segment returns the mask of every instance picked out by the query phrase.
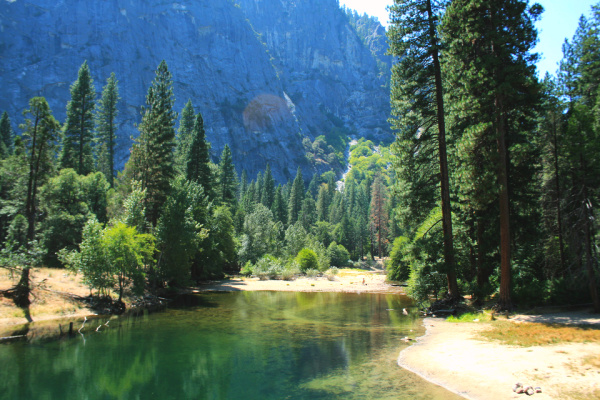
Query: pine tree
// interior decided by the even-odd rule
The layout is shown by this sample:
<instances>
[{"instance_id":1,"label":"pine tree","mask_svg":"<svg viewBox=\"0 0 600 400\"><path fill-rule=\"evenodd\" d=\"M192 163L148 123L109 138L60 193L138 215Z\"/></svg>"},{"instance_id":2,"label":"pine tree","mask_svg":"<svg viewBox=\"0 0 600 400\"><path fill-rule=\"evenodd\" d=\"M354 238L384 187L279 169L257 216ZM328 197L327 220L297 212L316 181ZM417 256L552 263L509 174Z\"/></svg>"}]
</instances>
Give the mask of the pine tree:
<instances>
[{"instance_id":1,"label":"pine tree","mask_svg":"<svg viewBox=\"0 0 600 400\"><path fill-rule=\"evenodd\" d=\"M275 182L272 176L270 165L267 163L265 174L263 180L263 187L261 195L261 203L267 207L271 210L274 199L275 191Z\"/></svg>"},{"instance_id":2,"label":"pine tree","mask_svg":"<svg viewBox=\"0 0 600 400\"><path fill-rule=\"evenodd\" d=\"M5 158L12 153L12 151L14 136L9 117L7 112L5 110L0 118L0 160Z\"/></svg>"},{"instance_id":3,"label":"pine tree","mask_svg":"<svg viewBox=\"0 0 600 400\"><path fill-rule=\"evenodd\" d=\"M114 187L114 177L116 172L114 163L116 140L116 124L115 120L118 114L117 104L120 99L118 89L118 81L112 72L103 89L101 98L98 104L96 119L96 138L98 149L97 163L99 171L105 175L111 187Z\"/></svg>"},{"instance_id":4,"label":"pine tree","mask_svg":"<svg viewBox=\"0 0 600 400\"><path fill-rule=\"evenodd\" d=\"M35 97L30 100L29 105L29 109L24 112L25 117L29 116L21 127L24 130L23 135L23 139L28 157L29 169L29 177L27 183L27 193L25 209L25 216L28 222L27 237L29 241L34 240L38 202L38 189L50 175L53 165L55 143L59 136L60 125L53 116L50 108L45 98L41 97Z\"/></svg>"},{"instance_id":5,"label":"pine tree","mask_svg":"<svg viewBox=\"0 0 600 400\"><path fill-rule=\"evenodd\" d=\"M275 221L279 222L283 225L285 225L287 218L286 204L283 198L282 191L282 186L277 186L274 197L273 205L271 210Z\"/></svg>"},{"instance_id":6,"label":"pine tree","mask_svg":"<svg viewBox=\"0 0 600 400\"><path fill-rule=\"evenodd\" d=\"M212 197L212 176L210 168L210 145L206 140L202 116L199 112L196 117L192 132L192 139L186 157L186 176L188 180L199 183L204 189L204 193Z\"/></svg>"},{"instance_id":7,"label":"pine tree","mask_svg":"<svg viewBox=\"0 0 600 400\"><path fill-rule=\"evenodd\" d=\"M537 56L529 53L537 38L534 22L543 10L537 3L528 9L527 1L517 0L454 0L447 9L441 28L447 49L447 75L451 85L455 115L460 115L465 133L462 139L460 152L467 156L485 154L487 158L485 168L466 159L468 167L475 178L481 172L486 172L483 182L487 182L485 197L497 197L499 210L501 272L499 304L500 308L511 308L510 292L511 266L511 234L509 188L509 145L517 142L518 135L526 126L525 122L537 101L538 91L534 62Z\"/></svg>"},{"instance_id":8,"label":"pine tree","mask_svg":"<svg viewBox=\"0 0 600 400\"><path fill-rule=\"evenodd\" d=\"M387 245L388 238L389 216L387 212L386 206L388 195L385 187L380 176L377 176L372 185L371 204L370 208L371 218L371 222L377 241L378 256L382 258L385 254L385 245Z\"/></svg>"},{"instance_id":9,"label":"pine tree","mask_svg":"<svg viewBox=\"0 0 600 400\"><path fill-rule=\"evenodd\" d=\"M195 111L191 100L188 100L181 113L179 125L176 136L176 140L175 161L177 169L181 171L185 174L186 171L189 151L189 147L191 146L194 139L194 129L197 122L197 118L195 115Z\"/></svg>"},{"instance_id":10,"label":"pine tree","mask_svg":"<svg viewBox=\"0 0 600 400\"><path fill-rule=\"evenodd\" d=\"M327 184L322 184L319 188L317 200L317 217L318 221L329 221L329 206L330 202L329 193L328 189Z\"/></svg>"},{"instance_id":11,"label":"pine tree","mask_svg":"<svg viewBox=\"0 0 600 400\"><path fill-rule=\"evenodd\" d=\"M222 152L218 169L218 199L222 205L228 205L231 209L235 206L237 195L237 178L235 168L233 163L231 151L228 145L225 145L223 152Z\"/></svg>"},{"instance_id":12,"label":"pine tree","mask_svg":"<svg viewBox=\"0 0 600 400\"><path fill-rule=\"evenodd\" d=\"M293 225L298 219L304 197L304 183L302 175L301 168L299 167L295 178L293 182L288 203L288 217L287 221L288 225Z\"/></svg>"},{"instance_id":13,"label":"pine tree","mask_svg":"<svg viewBox=\"0 0 600 400\"><path fill-rule=\"evenodd\" d=\"M140 181L142 190L146 191L145 201L146 219L152 226L156 226L162 206L166 199L170 190L170 182L175 176L174 162L175 132L174 126L177 115L173 110L174 99L172 87L172 76L168 69L166 62L163 60L157 69L155 78L148 90L146 98L146 106L142 110L142 121L138 127L140 134L133 146L129 162L133 173L133 179Z\"/></svg>"},{"instance_id":14,"label":"pine tree","mask_svg":"<svg viewBox=\"0 0 600 400\"><path fill-rule=\"evenodd\" d=\"M93 164L92 145L94 125L95 90L87 62L86 60L79 70L77 80L72 84L70 89L71 99L68 103L67 108L67 117L64 127L62 146L59 162L61 168L73 168L79 175L86 175L93 170Z\"/></svg>"},{"instance_id":15,"label":"pine tree","mask_svg":"<svg viewBox=\"0 0 600 400\"><path fill-rule=\"evenodd\" d=\"M442 76L439 55L440 46L437 31L437 27L442 7L438 2L430 0L398 0L390 9L392 24L388 32L391 54L398 57L399 62L394 65L392 83L393 126L397 131L398 138L396 148L400 155L398 165L399 185L405 189L400 193L413 198L406 201L405 214L412 219L419 215L415 209L423 209L422 217L429 213L433 207L434 198L429 184L425 190L419 186L423 183L430 182L439 176L440 194L443 215L442 222L444 234L444 257L446 265L449 298L455 299L459 297L456 273L450 200L449 176L446 146L446 131ZM438 170L431 164L436 151L438 158Z\"/></svg>"},{"instance_id":16,"label":"pine tree","mask_svg":"<svg viewBox=\"0 0 600 400\"><path fill-rule=\"evenodd\" d=\"M593 222L595 213L594 206L598 201L600 182L600 166L596 160L600 150L600 123L598 117L600 110L598 91L600 75L600 64L598 60L600 53L600 4L593 7L593 15L591 20L582 17L576 32L571 42L567 41L563 47L564 57L560 65L559 82L568 99L565 105L566 113L559 109L563 115L562 132L557 141L557 152L561 154L556 163L562 169L561 178L563 188L559 187L562 197L562 203L565 210L569 249L575 264L581 266L581 271L571 270L568 273L570 279L586 276L582 281L587 281L589 292L596 312L600 312L600 301L596 279L598 266L595 254L597 230L597 224Z\"/></svg>"}]
</instances>

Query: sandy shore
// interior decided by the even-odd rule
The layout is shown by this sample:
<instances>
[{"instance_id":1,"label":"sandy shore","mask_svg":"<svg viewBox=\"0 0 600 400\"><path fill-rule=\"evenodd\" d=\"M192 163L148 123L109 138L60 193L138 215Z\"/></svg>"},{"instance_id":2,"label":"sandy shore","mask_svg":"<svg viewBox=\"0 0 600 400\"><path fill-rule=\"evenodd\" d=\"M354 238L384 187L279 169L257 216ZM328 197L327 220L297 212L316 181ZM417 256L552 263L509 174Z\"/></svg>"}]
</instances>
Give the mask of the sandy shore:
<instances>
[{"instance_id":1,"label":"sandy shore","mask_svg":"<svg viewBox=\"0 0 600 400\"><path fill-rule=\"evenodd\" d=\"M373 270L356 270L344 269L339 272L332 281L325 277L316 277L312 278L304 277L300 277L290 281L280 280L261 280L257 278L242 278L238 277L227 280L214 282L199 286L193 290L193 292L211 291L290 291L313 292L337 292L360 293L388 293L405 294L405 289L399 286L393 286L385 281L386 277L383 271L375 269Z\"/></svg>"},{"instance_id":2,"label":"sandy shore","mask_svg":"<svg viewBox=\"0 0 600 400\"><path fill-rule=\"evenodd\" d=\"M416 344L400 352L398 364L428 380L468 399L483 400L497 400L529 397L524 394L518 395L511 390L516 382L543 388L541 393L530 397L537 399L591 399L600 394L600 368L584 363L587 356L600 354L600 343L576 343L545 346L523 347L509 346L479 339L477 333L490 328L490 323L453 323L438 319L426 318L424 322L427 334L417 339Z\"/></svg>"},{"instance_id":3,"label":"sandy shore","mask_svg":"<svg viewBox=\"0 0 600 400\"><path fill-rule=\"evenodd\" d=\"M375 267L370 270L350 269L341 269L332 281L325 277L317 277L313 278L301 277L291 281L275 280L268 280L262 281L257 278L243 278L237 277L226 280L213 282L190 289L189 292L218 291L291 291L316 292L382 293L404 294L404 288L397 286L393 286L385 282L385 272L380 268ZM81 281L81 275L75 275L64 270L45 268L39 268L32 271L32 303L30 309L31 318L36 322L63 319L81 320L85 316L94 316L95 312L80 302L73 299L71 295L85 296L89 294L89 290ZM10 335L14 327L28 322L22 309L15 306L11 299L0 296L0 337ZM14 286L19 276L10 276L6 271L0 271L0 290L4 290Z\"/></svg>"}]
</instances>

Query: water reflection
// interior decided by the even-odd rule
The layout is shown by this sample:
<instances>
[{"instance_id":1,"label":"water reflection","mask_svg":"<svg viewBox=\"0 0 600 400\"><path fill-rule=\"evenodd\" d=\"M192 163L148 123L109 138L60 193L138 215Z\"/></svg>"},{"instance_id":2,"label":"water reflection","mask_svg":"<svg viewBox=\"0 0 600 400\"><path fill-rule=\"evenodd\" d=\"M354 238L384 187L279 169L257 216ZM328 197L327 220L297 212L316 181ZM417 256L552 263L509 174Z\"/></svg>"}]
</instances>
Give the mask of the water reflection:
<instances>
[{"instance_id":1,"label":"water reflection","mask_svg":"<svg viewBox=\"0 0 600 400\"><path fill-rule=\"evenodd\" d=\"M0 346L0 399L55 399L69 397L91 399L237 399L264 399L391 398L457 398L400 369L394 364L404 336L414 336L418 327L416 314L402 315L402 309L410 306L408 299L395 295L362 295L331 293L236 292L204 294L183 299L167 311L156 314L116 319L96 333L92 326L85 336L85 342L80 338L42 343L18 343Z\"/></svg>"}]
</instances>

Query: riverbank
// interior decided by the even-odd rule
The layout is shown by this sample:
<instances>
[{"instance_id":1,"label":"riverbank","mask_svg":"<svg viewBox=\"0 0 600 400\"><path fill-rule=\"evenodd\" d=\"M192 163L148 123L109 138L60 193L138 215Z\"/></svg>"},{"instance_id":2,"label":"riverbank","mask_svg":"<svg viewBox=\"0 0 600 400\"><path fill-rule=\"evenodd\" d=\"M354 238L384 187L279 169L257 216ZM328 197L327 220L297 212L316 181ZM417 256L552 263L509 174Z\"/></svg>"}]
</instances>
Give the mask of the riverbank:
<instances>
[{"instance_id":1,"label":"riverbank","mask_svg":"<svg viewBox=\"0 0 600 400\"><path fill-rule=\"evenodd\" d=\"M428 380L468 399L479 400L496 400L524 398L526 394L515 394L512 389L517 382L541 388L543 392L534 394L531 398L540 399L583 399L600 398L600 366L597 362L600 351L600 343L564 343L553 345L526 347L510 346L486 340L478 335L482 332L493 328L491 323L453 323L441 319L425 318L426 334L417 339L417 343L401 352L398 359L398 365ZM533 316L526 316L531 323L537 321ZM576 317L570 317L571 322L577 324ZM541 317L541 322L549 316Z\"/></svg>"},{"instance_id":2,"label":"riverbank","mask_svg":"<svg viewBox=\"0 0 600 400\"><path fill-rule=\"evenodd\" d=\"M186 292L193 293L208 291L290 291L313 292L384 293L404 294L404 288L391 285L385 281L386 276L380 265L376 265L370 269L341 269L335 277L299 277L291 281L275 280L261 280L257 278L234 277L226 280L210 282L196 287L189 288ZM37 268L31 271L32 290L30 298L32 303L29 309L29 317L36 322L63 319L81 320L85 317L95 316L96 312L79 299L89 295L89 289L83 283L80 275L76 275L65 270L46 268ZM16 307L11 299L0 296L0 337L11 333L13 327L29 322L23 309ZM18 276L11 277L7 271L0 269L0 290L10 289L18 280Z\"/></svg>"},{"instance_id":3,"label":"riverbank","mask_svg":"<svg viewBox=\"0 0 600 400\"><path fill-rule=\"evenodd\" d=\"M388 283L384 271L375 268L370 270L354 269L341 269L337 275L329 278L324 276L316 277L298 277L291 281L279 280L262 280L258 278L242 277L236 277L225 280L212 282L194 288L191 292L216 291L288 291L311 292L335 292L358 293L382 293L405 294L405 289L399 286L395 286Z\"/></svg>"}]
</instances>

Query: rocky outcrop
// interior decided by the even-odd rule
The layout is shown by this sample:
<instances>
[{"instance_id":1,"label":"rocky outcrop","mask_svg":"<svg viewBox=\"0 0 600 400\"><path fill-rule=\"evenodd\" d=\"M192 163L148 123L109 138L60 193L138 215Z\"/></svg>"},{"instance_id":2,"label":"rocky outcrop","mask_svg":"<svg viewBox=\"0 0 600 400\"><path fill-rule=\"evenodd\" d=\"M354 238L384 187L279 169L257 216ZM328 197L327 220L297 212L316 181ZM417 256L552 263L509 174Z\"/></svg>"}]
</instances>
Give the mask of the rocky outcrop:
<instances>
[{"instance_id":1,"label":"rocky outcrop","mask_svg":"<svg viewBox=\"0 0 600 400\"><path fill-rule=\"evenodd\" d=\"M64 121L70 85L76 78L79 66L86 60L90 66L98 95L111 72L115 72L120 88L118 164L122 166L128 157L131 138L137 136L135 124L140 122L140 111L157 65L164 59L173 75L177 110L190 98L197 112L203 113L208 139L212 144L212 155L215 161L226 143L230 145L238 172L245 168L251 177L270 163L276 179L281 182L293 177L298 166L310 177L313 168L304 155L302 140L305 135L314 138L342 121L347 128L360 136L383 138L389 135L386 121L389 108L385 77L378 76L376 60L334 0L287 1L283 0L237 0L238 6L231 0L186 0L170 1L114 0L93 1L63 0L0 0L0 110L7 110L16 128L30 97L45 96L58 119Z\"/></svg>"}]
</instances>

